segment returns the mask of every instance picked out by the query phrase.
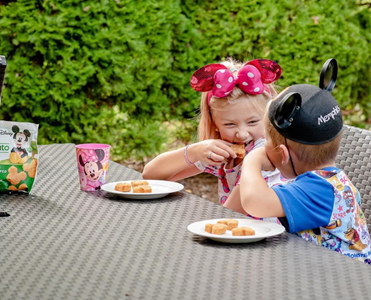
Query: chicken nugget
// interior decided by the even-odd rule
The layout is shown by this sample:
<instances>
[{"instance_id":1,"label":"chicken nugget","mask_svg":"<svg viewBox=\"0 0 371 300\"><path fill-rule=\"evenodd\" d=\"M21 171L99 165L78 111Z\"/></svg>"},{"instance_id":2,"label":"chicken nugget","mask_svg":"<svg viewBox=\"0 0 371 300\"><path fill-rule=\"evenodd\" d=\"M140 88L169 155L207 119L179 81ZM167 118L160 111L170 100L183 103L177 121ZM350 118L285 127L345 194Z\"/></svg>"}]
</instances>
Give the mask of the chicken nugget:
<instances>
[{"instance_id":1,"label":"chicken nugget","mask_svg":"<svg viewBox=\"0 0 371 300\"><path fill-rule=\"evenodd\" d=\"M233 219L229 219L228 221L227 219L227 227L228 225L227 229L229 230L233 230L231 229L236 228L238 227L238 220Z\"/></svg>"},{"instance_id":2,"label":"chicken nugget","mask_svg":"<svg viewBox=\"0 0 371 300\"><path fill-rule=\"evenodd\" d=\"M228 225L226 224L228 224L228 220L221 220L217 221L217 223L222 224Z\"/></svg>"},{"instance_id":3,"label":"chicken nugget","mask_svg":"<svg viewBox=\"0 0 371 300\"><path fill-rule=\"evenodd\" d=\"M232 232L232 236L244 236L244 232L242 228L234 228L230 231Z\"/></svg>"},{"instance_id":4,"label":"chicken nugget","mask_svg":"<svg viewBox=\"0 0 371 300\"><path fill-rule=\"evenodd\" d=\"M241 227L241 228L243 231L245 236L250 236L255 235L255 230L251 229L253 228L247 227Z\"/></svg>"},{"instance_id":5,"label":"chicken nugget","mask_svg":"<svg viewBox=\"0 0 371 300\"><path fill-rule=\"evenodd\" d=\"M215 224L206 224L205 227L205 231L211 234L212 233L212 229L214 225Z\"/></svg>"},{"instance_id":6,"label":"chicken nugget","mask_svg":"<svg viewBox=\"0 0 371 300\"><path fill-rule=\"evenodd\" d=\"M215 224L212 228L212 234L221 235L225 233L226 233L227 229L227 225L219 223L217 224Z\"/></svg>"},{"instance_id":7,"label":"chicken nugget","mask_svg":"<svg viewBox=\"0 0 371 300\"><path fill-rule=\"evenodd\" d=\"M146 181L133 181L132 180L131 185L133 188L137 186L144 185L148 185L150 184Z\"/></svg>"},{"instance_id":8,"label":"chicken nugget","mask_svg":"<svg viewBox=\"0 0 371 300\"><path fill-rule=\"evenodd\" d=\"M28 188L29 187L25 184L23 183L19 185L18 189L21 190L27 190Z\"/></svg>"},{"instance_id":9,"label":"chicken nugget","mask_svg":"<svg viewBox=\"0 0 371 300\"><path fill-rule=\"evenodd\" d=\"M137 186L133 187L133 193L150 193L152 192L152 188L148 185L139 185L141 186Z\"/></svg>"},{"instance_id":10,"label":"chicken nugget","mask_svg":"<svg viewBox=\"0 0 371 300\"><path fill-rule=\"evenodd\" d=\"M243 144L234 144L229 147L234 151L238 158L244 158L244 157L246 153L245 149Z\"/></svg>"},{"instance_id":11,"label":"chicken nugget","mask_svg":"<svg viewBox=\"0 0 371 300\"><path fill-rule=\"evenodd\" d=\"M116 184L114 189L121 192L130 192L131 190L131 184L129 183L120 183Z\"/></svg>"}]
</instances>

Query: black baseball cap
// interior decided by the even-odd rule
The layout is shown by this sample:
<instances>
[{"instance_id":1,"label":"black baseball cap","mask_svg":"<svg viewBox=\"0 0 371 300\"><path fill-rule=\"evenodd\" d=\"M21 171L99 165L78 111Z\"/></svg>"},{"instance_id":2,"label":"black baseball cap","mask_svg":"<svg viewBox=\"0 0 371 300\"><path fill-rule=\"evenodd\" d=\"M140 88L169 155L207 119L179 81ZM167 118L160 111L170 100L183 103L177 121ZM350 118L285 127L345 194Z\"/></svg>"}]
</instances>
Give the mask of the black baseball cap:
<instances>
[{"instance_id":1,"label":"black baseball cap","mask_svg":"<svg viewBox=\"0 0 371 300\"><path fill-rule=\"evenodd\" d=\"M320 88L309 84L299 84L291 86L282 92L271 102L268 112L268 116L270 121L279 133L288 139L302 144L317 145L324 144L336 138L342 130L343 126L343 122L341 110L338 103L331 93L331 91L335 85L337 73L337 64L334 59L330 59L325 64L321 73Z\"/></svg>"}]
</instances>

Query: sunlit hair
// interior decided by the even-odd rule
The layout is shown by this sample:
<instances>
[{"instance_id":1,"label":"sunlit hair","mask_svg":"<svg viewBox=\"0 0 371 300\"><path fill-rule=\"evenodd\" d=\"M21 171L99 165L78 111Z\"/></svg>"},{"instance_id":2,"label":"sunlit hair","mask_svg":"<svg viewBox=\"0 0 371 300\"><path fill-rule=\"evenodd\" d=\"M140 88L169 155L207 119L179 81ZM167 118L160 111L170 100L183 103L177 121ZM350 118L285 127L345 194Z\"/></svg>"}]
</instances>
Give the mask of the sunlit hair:
<instances>
[{"instance_id":1,"label":"sunlit hair","mask_svg":"<svg viewBox=\"0 0 371 300\"><path fill-rule=\"evenodd\" d=\"M246 101L249 109L256 111L262 116L264 115L265 109L268 103L277 93L273 84L268 85L271 95L265 91L263 94L253 95L247 94L235 86L232 92L226 97L220 98L212 97L208 105L207 98L208 92L202 93L201 98L198 132L198 137L199 141L210 139L220 139L220 133L218 132L213 119L213 115L217 111L227 111L231 105L236 105L242 101ZM220 63L226 66L230 71L234 70L232 74L237 75L238 71L244 64L236 61L229 57L227 60Z\"/></svg>"},{"instance_id":2,"label":"sunlit hair","mask_svg":"<svg viewBox=\"0 0 371 300\"><path fill-rule=\"evenodd\" d=\"M342 131L335 139L327 143L320 145L311 145L303 144L287 139L287 144L291 153L292 151L296 156L300 162L306 165L315 167L327 164L334 163L338 152L342 135ZM273 147L276 147L282 144L284 145L285 141L284 137L277 131L270 121L267 112L264 117L265 127L265 135L270 141Z\"/></svg>"}]
</instances>

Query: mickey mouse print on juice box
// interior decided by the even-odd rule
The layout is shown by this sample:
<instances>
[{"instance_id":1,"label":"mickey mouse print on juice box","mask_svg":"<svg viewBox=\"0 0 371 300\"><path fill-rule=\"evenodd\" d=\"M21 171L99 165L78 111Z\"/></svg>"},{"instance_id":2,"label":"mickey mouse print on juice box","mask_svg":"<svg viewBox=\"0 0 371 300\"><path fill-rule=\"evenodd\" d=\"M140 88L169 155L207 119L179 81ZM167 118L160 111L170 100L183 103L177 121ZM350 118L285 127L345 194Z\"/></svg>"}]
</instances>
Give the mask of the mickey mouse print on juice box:
<instances>
[{"instance_id":1,"label":"mickey mouse print on juice box","mask_svg":"<svg viewBox=\"0 0 371 300\"><path fill-rule=\"evenodd\" d=\"M0 121L0 192L19 191L29 193L33 187L36 177L38 162L38 151L37 142L38 126L37 124L22 122Z\"/></svg>"}]
</instances>

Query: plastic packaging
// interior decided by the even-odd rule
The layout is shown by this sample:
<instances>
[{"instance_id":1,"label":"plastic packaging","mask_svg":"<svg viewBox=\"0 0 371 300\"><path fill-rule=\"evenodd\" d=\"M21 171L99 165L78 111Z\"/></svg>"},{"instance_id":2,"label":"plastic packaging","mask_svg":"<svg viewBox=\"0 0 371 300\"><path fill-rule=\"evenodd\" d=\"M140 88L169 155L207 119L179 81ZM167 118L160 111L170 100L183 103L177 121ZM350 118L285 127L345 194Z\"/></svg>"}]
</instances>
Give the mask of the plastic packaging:
<instances>
[{"instance_id":1,"label":"plastic packaging","mask_svg":"<svg viewBox=\"0 0 371 300\"><path fill-rule=\"evenodd\" d=\"M11 191L20 191L28 193L30 192L36 179L38 160L38 149L37 144L38 124L20 122L0 121L0 192Z\"/></svg>"}]
</instances>

